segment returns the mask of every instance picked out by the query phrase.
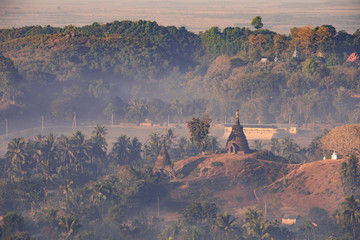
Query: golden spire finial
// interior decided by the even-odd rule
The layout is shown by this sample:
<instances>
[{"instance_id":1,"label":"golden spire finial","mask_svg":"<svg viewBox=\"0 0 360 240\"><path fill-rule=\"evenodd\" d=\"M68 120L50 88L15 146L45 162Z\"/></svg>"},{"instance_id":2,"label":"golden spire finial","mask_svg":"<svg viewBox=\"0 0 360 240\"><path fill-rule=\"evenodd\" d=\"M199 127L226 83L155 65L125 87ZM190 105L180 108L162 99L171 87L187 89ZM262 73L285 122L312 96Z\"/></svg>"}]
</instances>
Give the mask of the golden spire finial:
<instances>
[{"instance_id":1,"label":"golden spire finial","mask_svg":"<svg viewBox=\"0 0 360 240\"><path fill-rule=\"evenodd\" d=\"M239 119L239 111L237 107L236 114L236 119L235 124L240 124Z\"/></svg>"}]
</instances>

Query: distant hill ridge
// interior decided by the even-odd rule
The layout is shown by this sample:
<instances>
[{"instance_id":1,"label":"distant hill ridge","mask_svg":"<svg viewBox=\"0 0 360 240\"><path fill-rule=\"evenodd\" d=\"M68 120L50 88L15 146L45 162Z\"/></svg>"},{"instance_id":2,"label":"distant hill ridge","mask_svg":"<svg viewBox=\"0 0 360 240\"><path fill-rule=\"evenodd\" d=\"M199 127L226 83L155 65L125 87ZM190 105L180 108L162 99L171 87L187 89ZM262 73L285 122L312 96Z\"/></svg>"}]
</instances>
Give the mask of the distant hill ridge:
<instances>
[{"instance_id":1,"label":"distant hill ridge","mask_svg":"<svg viewBox=\"0 0 360 240\"><path fill-rule=\"evenodd\" d=\"M142 122L146 119L158 123L184 121L194 116L206 113L218 123L238 107L241 112L241 123L292 123L301 124L334 122L339 123L360 122L360 98L355 98L360 81L358 65L346 62L347 57L360 48L360 31L351 34L337 30L331 25L311 27L292 28L288 36L261 28L254 30L243 27L213 27L199 34L192 33L184 27L162 26L153 21L134 21L116 21L104 24L95 23L84 27L67 26L63 28L34 26L0 30L0 71L3 76L0 80L0 100L7 103L14 98L16 104L4 106L0 112L0 120L9 119L12 125L33 127L41 115L46 115L47 119L62 122L71 122L75 111L83 121L90 121L96 118L108 121L114 113L116 121ZM130 101L136 97L144 104L144 111L130 112L130 105L137 101ZM26 117L32 120L22 121ZM295 47L297 53L294 58Z\"/></svg>"}]
</instances>

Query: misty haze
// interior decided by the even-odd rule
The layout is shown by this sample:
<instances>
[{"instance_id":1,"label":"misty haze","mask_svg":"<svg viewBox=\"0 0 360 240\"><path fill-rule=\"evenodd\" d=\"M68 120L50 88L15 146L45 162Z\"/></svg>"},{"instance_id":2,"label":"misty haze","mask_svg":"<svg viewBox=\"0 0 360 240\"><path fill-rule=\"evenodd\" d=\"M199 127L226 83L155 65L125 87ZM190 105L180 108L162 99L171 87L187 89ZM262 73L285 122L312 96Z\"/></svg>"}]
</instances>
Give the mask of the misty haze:
<instances>
[{"instance_id":1,"label":"misty haze","mask_svg":"<svg viewBox=\"0 0 360 240\"><path fill-rule=\"evenodd\" d=\"M360 154L360 5L355 1L275 1L271 2L253 1L144 1L46 1L4 0L0 5L0 240L58 239L221 240L239 239L249 240L360 239L360 174L358 158Z\"/></svg>"}]
</instances>

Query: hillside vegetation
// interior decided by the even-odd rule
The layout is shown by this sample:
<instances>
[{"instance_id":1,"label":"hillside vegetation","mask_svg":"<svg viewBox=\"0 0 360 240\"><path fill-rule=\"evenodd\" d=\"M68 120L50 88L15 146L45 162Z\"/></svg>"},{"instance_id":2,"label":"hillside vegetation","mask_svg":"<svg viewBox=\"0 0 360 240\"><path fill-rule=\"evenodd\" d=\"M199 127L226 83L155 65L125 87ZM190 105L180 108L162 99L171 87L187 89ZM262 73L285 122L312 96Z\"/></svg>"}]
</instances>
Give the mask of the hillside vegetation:
<instances>
[{"instance_id":1,"label":"hillside vegetation","mask_svg":"<svg viewBox=\"0 0 360 240\"><path fill-rule=\"evenodd\" d=\"M360 177L358 173L358 159L354 154L349 158L337 160L325 160L299 164L294 162L301 160L300 154L310 155L321 150L321 145L312 144L312 148L300 149L289 138L284 138L277 144L271 144L272 151L280 153L280 157L267 150L255 150L248 154L233 154L223 153L214 139L204 148L197 147L185 138L178 139L170 128L161 136L158 132L151 133L144 145L136 139L121 134L110 148L106 142L107 128L97 125L88 138L80 130L69 136L50 134L46 136L37 135L30 139L16 137L9 142L6 155L0 159L0 220L0 239L80 239L149 239L162 239L167 240L171 237L183 240L194 239L220 240L229 237L252 240L264 239L299 240L310 234L316 239L325 239L331 236L337 239L358 239L359 219L348 220L348 211L359 214L358 200ZM152 171L162 146L162 139L166 139L167 147L172 162L159 172ZM298 220L294 226L280 226L278 220L290 217ZM200 155L200 149L205 152Z\"/></svg>"},{"instance_id":2,"label":"hillside vegetation","mask_svg":"<svg viewBox=\"0 0 360 240\"><path fill-rule=\"evenodd\" d=\"M170 113L170 121L175 122L207 112L214 120L221 121L239 106L243 123L333 123L360 122L360 111L358 93L360 78L359 66L355 63L346 63L348 56L360 48L360 31L351 34L337 30L330 25L311 27L292 28L288 35L282 35L259 27L255 30L237 27L228 27L222 30L215 26L200 34L189 33L184 27L160 26L155 22L141 20L136 22L125 21L102 24L96 23L82 27L68 26L64 28L34 26L0 30L1 77L2 95L0 117L11 119L13 125L33 125L33 121L43 114L48 119L57 122L71 120L75 111L82 121L111 119L114 114L116 121L142 122L146 119L160 123L166 122ZM260 62L264 56L268 61ZM26 116L27 121L18 120ZM292 56L296 48L297 56Z\"/></svg>"},{"instance_id":3,"label":"hillside vegetation","mask_svg":"<svg viewBox=\"0 0 360 240\"><path fill-rule=\"evenodd\" d=\"M353 154L359 154L360 140L360 126L353 124L350 124L338 127L333 129L321 139L323 146L324 150L333 151L344 156L349 156Z\"/></svg>"}]
</instances>

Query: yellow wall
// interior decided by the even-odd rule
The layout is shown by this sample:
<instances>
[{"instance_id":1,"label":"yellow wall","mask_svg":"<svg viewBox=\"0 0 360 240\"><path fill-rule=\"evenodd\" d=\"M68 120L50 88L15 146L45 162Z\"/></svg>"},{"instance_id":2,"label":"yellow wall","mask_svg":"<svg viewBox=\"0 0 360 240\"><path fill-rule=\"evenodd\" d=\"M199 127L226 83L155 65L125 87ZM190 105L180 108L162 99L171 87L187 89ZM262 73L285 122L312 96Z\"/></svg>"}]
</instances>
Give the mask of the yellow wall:
<instances>
[{"instance_id":1,"label":"yellow wall","mask_svg":"<svg viewBox=\"0 0 360 240\"><path fill-rule=\"evenodd\" d=\"M296 219L286 218L282 218L282 224L289 225L297 224L296 223Z\"/></svg>"},{"instance_id":2,"label":"yellow wall","mask_svg":"<svg viewBox=\"0 0 360 240\"><path fill-rule=\"evenodd\" d=\"M254 139L265 140L269 140L277 133L277 129L273 128L243 128L244 132L245 135L247 139ZM223 137L226 139L228 138L231 132L232 128L233 127L225 127L225 132Z\"/></svg>"}]
</instances>

